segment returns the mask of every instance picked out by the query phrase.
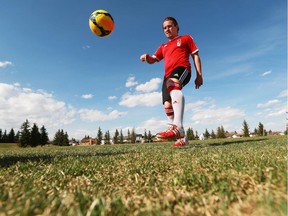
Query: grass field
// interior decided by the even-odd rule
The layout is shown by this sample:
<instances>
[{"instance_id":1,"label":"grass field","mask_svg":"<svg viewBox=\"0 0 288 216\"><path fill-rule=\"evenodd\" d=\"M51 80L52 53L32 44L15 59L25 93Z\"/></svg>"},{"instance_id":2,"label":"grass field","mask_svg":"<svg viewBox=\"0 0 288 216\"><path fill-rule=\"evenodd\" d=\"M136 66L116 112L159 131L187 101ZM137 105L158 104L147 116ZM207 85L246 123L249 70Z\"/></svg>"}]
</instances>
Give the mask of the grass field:
<instances>
[{"instance_id":1,"label":"grass field","mask_svg":"<svg viewBox=\"0 0 288 216\"><path fill-rule=\"evenodd\" d=\"M210 140L190 142L188 146L180 148L172 148L170 143L163 143L92 146L84 147L58 147L52 146L21 149L11 144L0 144L0 215L114 215L208 215L255 215L259 216L272 215L287 215L287 136L259 138Z\"/></svg>"}]
</instances>

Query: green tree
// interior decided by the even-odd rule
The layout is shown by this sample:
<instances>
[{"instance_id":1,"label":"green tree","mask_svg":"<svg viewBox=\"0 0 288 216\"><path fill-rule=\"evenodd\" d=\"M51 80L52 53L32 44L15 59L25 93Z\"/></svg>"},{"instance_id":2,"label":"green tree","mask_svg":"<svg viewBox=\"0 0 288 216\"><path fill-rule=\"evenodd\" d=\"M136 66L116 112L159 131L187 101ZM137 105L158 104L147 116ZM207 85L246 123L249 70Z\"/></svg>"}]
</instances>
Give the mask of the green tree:
<instances>
[{"instance_id":1,"label":"green tree","mask_svg":"<svg viewBox=\"0 0 288 216\"><path fill-rule=\"evenodd\" d=\"M216 135L213 129L211 132L211 137L212 139L216 139Z\"/></svg>"},{"instance_id":2,"label":"green tree","mask_svg":"<svg viewBox=\"0 0 288 216\"><path fill-rule=\"evenodd\" d=\"M8 135L8 142L11 143L15 143L16 141L15 133L13 128L12 127Z\"/></svg>"},{"instance_id":3,"label":"green tree","mask_svg":"<svg viewBox=\"0 0 288 216\"><path fill-rule=\"evenodd\" d=\"M47 132L45 126L44 128L44 124L40 129L40 142L41 146L46 145L49 141L48 133Z\"/></svg>"},{"instance_id":4,"label":"green tree","mask_svg":"<svg viewBox=\"0 0 288 216\"><path fill-rule=\"evenodd\" d=\"M151 131L149 129L148 134L148 138L147 136L148 142L153 142Z\"/></svg>"},{"instance_id":5,"label":"green tree","mask_svg":"<svg viewBox=\"0 0 288 216\"><path fill-rule=\"evenodd\" d=\"M28 147L26 146L30 145L31 138L30 129L30 124L28 120L26 120L22 125L20 129L20 135L19 146L22 147Z\"/></svg>"},{"instance_id":6,"label":"green tree","mask_svg":"<svg viewBox=\"0 0 288 216\"><path fill-rule=\"evenodd\" d=\"M103 133L100 127L98 128L97 137L97 144L100 145L102 141L103 137Z\"/></svg>"},{"instance_id":7,"label":"green tree","mask_svg":"<svg viewBox=\"0 0 288 216\"><path fill-rule=\"evenodd\" d=\"M242 129L243 133L243 137L249 137L250 133L249 131L249 127L248 124L246 120L244 120L242 126L244 127Z\"/></svg>"},{"instance_id":8,"label":"green tree","mask_svg":"<svg viewBox=\"0 0 288 216\"><path fill-rule=\"evenodd\" d=\"M210 134L207 129L207 127L204 134L205 139L209 139L210 138Z\"/></svg>"},{"instance_id":9,"label":"green tree","mask_svg":"<svg viewBox=\"0 0 288 216\"><path fill-rule=\"evenodd\" d=\"M195 140L199 140L199 138L198 131L195 131Z\"/></svg>"},{"instance_id":10,"label":"green tree","mask_svg":"<svg viewBox=\"0 0 288 216\"><path fill-rule=\"evenodd\" d=\"M148 142L148 136L145 128L144 137L144 141L145 143Z\"/></svg>"},{"instance_id":11,"label":"green tree","mask_svg":"<svg viewBox=\"0 0 288 216\"><path fill-rule=\"evenodd\" d=\"M186 132L188 140L195 140L195 137L194 132L192 128L188 128Z\"/></svg>"},{"instance_id":12,"label":"green tree","mask_svg":"<svg viewBox=\"0 0 288 216\"><path fill-rule=\"evenodd\" d=\"M104 138L105 144L110 144L110 138L111 140L110 135L110 134L109 130L105 133Z\"/></svg>"},{"instance_id":13,"label":"green tree","mask_svg":"<svg viewBox=\"0 0 288 216\"><path fill-rule=\"evenodd\" d=\"M8 138L7 131L5 130L2 137L2 141L3 143L7 143L8 142Z\"/></svg>"},{"instance_id":14,"label":"green tree","mask_svg":"<svg viewBox=\"0 0 288 216\"><path fill-rule=\"evenodd\" d=\"M15 142L19 143L20 136L20 132L18 130L15 137Z\"/></svg>"},{"instance_id":15,"label":"green tree","mask_svg":"<svg viewBox=\"0 0 288 216\"><path fill-rule=\"evenodd\" d=\"M2 129L0 129L0 143L2 143L3 142L2 137Z\"/></svg>"},{"instance_id":16,"label":"green tree","mask_svg":"<svg viewBox=\"0 0 288 216\"><path fill-rule=\"evenodd\" d=\"M127 140L130 144L131 142L131 137L130 130L128 129L127 136Z\"/></svg>"},{"instance_id":17,"label":"green tree","mask_svg":"<svg viewBox=\"0 0 288 216\"><path fill-rule=\"evenodd\" d=\"M34 123L32 128L31 131L31 136L30 140L31 139L30 143L31 147L37 147L35 146L40 145L40 141L41 137L38 126L37 127L36 123Z\"/></svg>"},{"instance_id":18,"label":"green tree","mask_svg":"<svg viewBox=\"0 0 288 216\"><path fill-rule=\"evenodd\" d=\"M119 142L119 131L116 129L113 139L114 144L118 144Z\"/></svg>"},{"instance_id":19,"label":"green tree","mask_svg":"<svg viewBox=\"0 0 288 216\"><path fill-rule=\"evenodd\" d=\"M223 126L217 128L217 133L216 137L219 138L226 138L225 133L225 131Z\"/></svg>"},{"instance_id":20,"label":"green tree","mask_svg":"<svg viewBox=\"0 0 288 216\"><path fill-rule=\"evenodd\" d=\"M136 137L135 128L133 128L131 134L131 143L136 143Z\"/></svg>"},{"instance_id":21,"label":"green tree","mask_svg":"<svg viewBox=\"0 0 288 216\"><path fill-rule=\"evenodd\" d=\"M259 123L257 133L258 136L264 136L265 135L264 126L260 121Z\"/></svg>"},{"instance_id":22,"label":"green tree","mask_svg":"<svg viewBox=\"0 0 288 216\"><path fill-rule=\"evenodd\" d=\"M54 146L55 145L62 146L68 146L69 144L69 137L66 131L65 134L62 128L62 130L59 129L55 134L53 141Z\"/></svg>"},{"instance_id":23,"label":"green tree","mask_svg":"<svg viewBox=\"0 0 288 216\"><path fill-rule=\"evenodd\" d=\"M124 143L124 137L122 132L122 128L120 131L120 142L119 140L120 144L122 144Z\"/></svg>"},{"instance_id":24,"label":"green tree","mask_svg":"<svg viewBox=\"0 0 288 216\"><path fill-rule=\"evenodd\" d=\"M69 146L69 137L67 132L65 132L64 137L64 144L65 146Z\"/></svg>"}]
</instances>

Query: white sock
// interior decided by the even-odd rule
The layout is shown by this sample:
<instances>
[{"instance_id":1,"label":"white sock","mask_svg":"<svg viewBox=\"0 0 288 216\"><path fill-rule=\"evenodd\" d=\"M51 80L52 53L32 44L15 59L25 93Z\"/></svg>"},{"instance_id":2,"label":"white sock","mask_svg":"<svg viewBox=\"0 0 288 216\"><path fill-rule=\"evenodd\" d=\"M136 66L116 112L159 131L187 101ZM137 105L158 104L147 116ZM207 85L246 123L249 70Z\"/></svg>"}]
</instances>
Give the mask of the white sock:
<instances>
[{"instance_id":1,"label":"white sock","mask_svg":"<svg viewBox=\"0 0 288 216\"><path fill-rule=\"evenodd\" d=\"M185 99L183 94L181 90L173 90L170 92L172 107L173 105L174 115L174 119L173 124L175 124L178 128L182 128L183 126L183 121L184 109Z\"/></svg>"}]
</instances>

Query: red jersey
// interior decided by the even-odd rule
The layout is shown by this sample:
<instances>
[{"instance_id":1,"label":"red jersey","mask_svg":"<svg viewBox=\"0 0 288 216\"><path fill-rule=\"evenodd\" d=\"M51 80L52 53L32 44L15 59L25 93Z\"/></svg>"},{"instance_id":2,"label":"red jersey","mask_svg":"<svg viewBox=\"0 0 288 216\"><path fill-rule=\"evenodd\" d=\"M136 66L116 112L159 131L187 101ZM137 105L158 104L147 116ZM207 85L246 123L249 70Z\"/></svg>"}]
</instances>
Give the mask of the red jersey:
<instances>
[{"instance_id":1,"label":"red jersey","mask_svg":"<svg viewBox=\"0 0 288 216\"><path fill-rule=\"evenodd\" d=\"M158 61L162 61L160 60L164 59L164 64L165 72L164 79L168 77L175 68L179 66L182 66L188 69L191 74L191 65L189 60L190 54L197 53L198 49L193 39L190 35L182 35L184 36L179 36L171 40L166 43L161 45L156 51L153 56Z\"/></svg>"}]
</instances>

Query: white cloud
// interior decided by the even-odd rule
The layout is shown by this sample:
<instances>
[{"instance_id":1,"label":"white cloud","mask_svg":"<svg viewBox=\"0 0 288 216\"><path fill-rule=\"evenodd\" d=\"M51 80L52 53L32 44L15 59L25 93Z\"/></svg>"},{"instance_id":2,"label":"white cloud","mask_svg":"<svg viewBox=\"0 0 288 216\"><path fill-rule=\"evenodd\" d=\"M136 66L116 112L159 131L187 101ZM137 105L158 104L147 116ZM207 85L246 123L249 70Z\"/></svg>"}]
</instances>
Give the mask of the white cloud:
<instances>
[{"instance_id":1,"label":"white cloud","mask_svg":"<svg viewBox=\"0 0 288 216\"><path fill-rule=\"evenodd\" d=\"M135 89L137 90L135 91L137 91L146 92L144 93L152 92L158 89L160 84L163 81L159 78L154 78L149 81L143 84L138 85Z\"/></svg>"},{"instance_id":2,"label":"white cloud","mask_svg":"<svg viewBox=\"0 0 288 216\"><path fill-rule=\"evenodd\" d=\"M121 102L120 100L119 105L127 107L146 106L150 107L158 105L162 103L162 93L160 92L155 92L139 94L133 94L129 92L127 93L125 93L121 98Z\"/></svg>"},{"instance_id":3,"label":"white cloud","mask_svg":"<svg viewBox=\"0 0 288 216\"><path fill-rule=\"evenodd\" d=\"M287 97L288 95L288 90L284 90L282 91L281 91L279 95L276 97L280 98L283 97Z\"/></svg>"},{"instance_id":4,"label":"white cloud","mask_svg":"<svg viewBox=\"0 0 288 216\"><path fill-rule=\"evenodd\" d=\"M19 84L9 85L11 84L0 83L0 128L16 128L14 129L20 128L23 122L27 119L32 123L36 123L39 125L45 125L46 128L53 127L60 127L63 125L69 124L75 120L74 118L76 113L76 111L73 107L68 105L61 101L57 101L52 94L45 93L42 89L37 91L27 88L21 88Z\"/></svg>"},{"instance_id":5,"label":"white cloud","mask_svg":"<svg viewBox=\"0 0 288 216\"><path fill-rule=\"evenodd\" d=\"M113 100L117 98L116 96L109 96L108 98L109 100Z\"/></svg>"},{"instance_id":6,"label":"white cloud","mask_svg":"<svg viewBox=\"0 0 288 216\"><path fill-rule=\"evenodd\" d=\"M274 100L270 100L265 103L261 103L257 104L257 108L269 107L269 106L277 104L281 101L278 100L276 99Z\"/></svg>"},{"instance_id":7,"label":"white cloud","mask_svg":"<svg viewBox=\"0 0 288 216\"><path fill-rule=\"evenodd\" d=\"M211 108L204 108L197 110L193 112L192 121L199 124L207 124L207 125L211 124L222 125L225 123L241 118L245 116L244 112L238 109L229 107L222 108L218 108L215 107Z\"/></svg>"},{"instance_id":8,"label":"white cloud","mask_svg":"<svg viewBox=\"0 0 288 216\"><path fill-rule=\"evenodd\" d=\"M144 135L145 130L146 130L147 135L149 131L153 134L155 134L160 131L166 130L167 128L167 121L163 120L160 120L156 118L151 118L140 124L142 126L140 126L135 129L137 133L143 133Z\"/></svg>"},{"instance_id":9,"label":"white cloud","mask_svg":"<svg viewBox=\"0 0 288 216\"><path fill-rule=\"evenodd\" d=\"M135 77L134 76L130 76L126 82L125 86L127 87L131 87L136 85L139 83L135 81Z\"/></svg>"},{"instance_id":10,"label":"white cloud","mask_svg":"<svg viewBox=\"0 0 288 216\"><path fill-rule=\"evenodd\" d=\"M4 68L10 65L12 65L12 62L8 61L5 61L1 62L0 60L0 68Z\"/></svg>"},{"instance_id":11,"label":"white cloud","mask_svg":"<svg viewBox=\"0 0 288 216\"><path fill-rule=\"evenodd\" d=\"M245 74L249 73L252 69L251 65L247 64L242 64L241 67L237 66L231 67L228 69L222 71L222 70L217 73L214 73L210 75L209 79L217 80L219 79L223 79L227 77L234 76L240 74Z\"/></svg>"},{"instance_id":12,"label":"white cloud","mask_svg":"<svg viewBox=\"0 0 288 216\"><path fill-rule=\"evenodd\" d=\"M263 77L268 75L272 73L272 70L268 70L270 71L267 71L261 74L262 75L259 75Z\"/></svg>"},{"instance_id":13,"label":"white cloud","mask_svg":"<svg viewBox=\"0 0 288 216\"><path fill-rule=\"evenodd\" d=\"M92 122L98 121L102 121L113 120L121 117L127 115L127 112L119 112L118 110L114 110L106 114L101 111L94 109L80 109L79 111L80 117L82 120Z\"/></svg>"},{"instance_id":14,"label":"white cloud","mask_svg":"<svg viewBox=\"0 0 288 216\"><path fill-rule=\"evenodd\" d=\"M93 95L91 94L85 94L81 96L83 99L92 99L93 97Z\"/></svg>"},{"instance_id":15,"label":"white cloud","mask_svg":"<svg viewBox=\"0 0 288 216\"><path fill-rule=\"evenodd\" d=\"M87 50L85 49L90 49L92 47L88 45L84 45L83 47L82 45L82 49Z\"/></svg>"},{"instance_id":16,"label":"white cloud","mask_svg":"<svg viewBox=\"0 0 288 216\"><path fill-rule=\"evenodd\" d=\"M197 101L195 102L186 104L185 107L185 111L192 110L192 111L196 111L202 108L203 106L208 104L208 102L206 101Z\"/></svg>"},{"instance_id":17,"label":"white cloud","mask_svg":"<svg viewBox=\"0 0 288 216\"><path fill-rule=\"evenodd\" d=\"M283 106L283 107L276 108L269 113L268 116L273 117L279 116L283 115L284 116L287 110L287 107Z\"/></svg>"}]
</instances>

